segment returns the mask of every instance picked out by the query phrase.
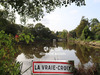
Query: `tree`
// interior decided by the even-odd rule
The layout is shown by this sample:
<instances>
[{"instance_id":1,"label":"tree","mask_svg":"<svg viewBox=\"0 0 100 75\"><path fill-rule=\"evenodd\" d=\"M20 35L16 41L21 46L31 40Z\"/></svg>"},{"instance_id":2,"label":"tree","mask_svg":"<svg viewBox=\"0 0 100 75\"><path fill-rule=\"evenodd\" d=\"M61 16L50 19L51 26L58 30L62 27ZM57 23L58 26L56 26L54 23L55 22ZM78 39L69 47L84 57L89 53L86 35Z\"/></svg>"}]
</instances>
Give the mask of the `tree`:
<instances>
[{"instance_id":1,"label":"tree","mask_svg":"<svg viewBox=\"0 0 100 75\"><path fill-rule=\"evenodd\" d=\"M100 40L100 23L96 24L98 25L94 25L91 29L92 33L95 35L95 39L98 40Z\"/></svg>"},{"instance_id":2,"label":"tree","mask_svg":"<svg viewBox=\"0 0 100 75\"><path fill-rule=\"evenodd\" d=\"M36 33L37 38L38 36L40 37L44 36L42 34L42 30L46 27L40 23L37 23L34 28Z\"/></svg>"},{"instance_id":3,"label":"tree","mask_svg":"<svg viewBox=\"0 0 100 75\"><path fill-rule=\"evenodd\" d=\"M68 31L67 30L63 30L62 33L62 37L67 39L67 38Z\"/></svg>"},{"instance_id":4,"label":"tree","mask_svg":"<svg viewBox=\"0 0 100 75\"><path fill-rule=\"evenodd\" d=\"M56 34L57 38L61 37L61 31L57 31Z\"/></svg>"},{"instance_id":5,"label":"tree","mask_svg":"<svg viewBox=\"0 0 100 75\"><path fill-rule=\"evenodd\" d=\"M0 18L6 19L8 16L8 11L6 10L0 10Z\"/></svg>"},{"instance_id":6,"label":"tree","mask_svg":"<svg viewBox=\"0 0 100 75\"><path fill-rule=\"evenodd\" d=\"M89 26L89 23L87 19L82 19L79 25L75 30L76 32L76 36L79 38L81 36L82 32L85 27L85 26Z\"/></svg>"},{"instance_id":7,"label":"tree","mask_svg":"<svg viewBox=\"0 0 100 75\"><path fill-rule=\"evenodd\" d=\"M18 51L15 47L14 49L15 45L15 42L14 44L15 39L12 38L15 38L11 35L9 34L8 36L3 30L1 31L0 32L0 60L1 58L0 65L0 71L1 75L18 75L20 72L19 68L20 66L21 65L15 62L15 57L18 52Z\"/></svg>"},{"instance_id":8,"label":"tree","mask_svg":"<svg viewBox=\"0 0 100 75\"><path fill-rule=\"evenodd\" d=\"M44 12L45 9L47 13L49 13L55 9L56 7L60 7L64 5L67 6L67 5L73 3L74 1L77 6L85 5L85 0L4 0L1 2L0 3L5 9L6 10L11 14L12 13L18 12L18 13L21 17L21 18L25 20L26 16L28 18L33 18L35 20L40 20L40 17L41 19L44 15L45 10ZM13 18L15 17L13 16L12 16ZM13 13L12 15L14 15Z\"/></svg>"},{"instance_id":9,"label":"tree","mask_svg":"<svg viewBox=\"0 0 100 75\"><path fill-rule=\"evenodd\" d=\"M42 31L43 37L49 39L51 34L51 32L49 28L45 27Z\"/></svg>"},{"instance_id":10,"label":"tree","mask_svg":"<svg viewBox=\"0 0 100 75\"><path fill-rule=\"evenodd\" d=\"M16 35L18 31L17 28L14 24L9 24L11 25L7 25L5 32L5 33L9 34L9 33L13 35Z\"/></svg>"},{"instance_id":11,"label":"tree","mask_svg":"<svg viewBox=\"0 0 100 75\"><path fill-rule=\"evenodd\" d=\"M9 33L13 35L15 35L19 32L17 31L22 32L23 27L21 26L23 25L20 25L12 23L9 21L3 18L0 18L0 32L1 30L5 31L5 33L9 34Z\"/></svg>"},{"instance_id":12,"label":"tree","mask_svg":"<svg viewBox=\"0 0 100 75\"><path fill-rule=\"evenodd\" d=\"M99 22L97 18L94 18L90 20L91 22L90 21L90 26L93 27L93 26L98 24Z\"/></svg>"},{"instance_id":13,"label":"tree","mask_svg":"<svg viewBox=\"0 0 100 75\"><path fill-rule=\"evenodd\" d=\"M91 30L95 35L99 30L100 32L100 23L98 23L98 24L93 26L91 29Z\"/></svg>"},{"instance_id":14,"label":"tree","mask_svg":"<svg viewBox=\"0 0 100 75\"><path fill-rule=\"evenodd\" d=\"M95 33L98 31L100 22L99 22L97 18L93 18L93 20L92 18L90 23L91 29L91 30L94 34Z\"/></svg>"},{"instance_id":15,"label":"tree","mask_svg":"<svg viewBox=\"0 0 100 75\"><path fill-rule=\"evenodd\" d=\"M8 25L12 24L7 20L2 18L0 18L0 31L3 30L5 31L7 26Z\"/></svg>"},{"instance_id":16,"label":"tree","mask_svg":"<svg viewBox=\"0 0 100 75\"><path fill-rule=\"evenodd\" d=\"M76 34L75 30L71 30L73 31L70 31L68 35L70 36L68 37L76 38Z\"/></svg>"},{"instance_id":17,"label":"tree","mask_svg":"<svg viewBox=\"0 0 100 75\"><path fill-rule=\"evenodd\" d=\"M87 39L91 39L91 33L88 26L87 26L83 29L81 37L82 40Z\"/></svg>"},{"instance_id":18,"label":"tree","mask_svg":"<svg viewBox=\"0 0 100 75\"><path fill-rule=\"evenodd\" d=\"M58 31L56 32L56 36L59 38L63 38L67 39L67 37L68 31L64 29L63 31Z\"/></svg>"},{"instance_id":19,"label":"tree","mask_svg":"<svg viewBox=\"0 0 100 75\"><path fill-rule=\"evenodd\" d=\"M46 27L40 23L37 23L34 28L35 32L34 30L36 39L39 39L37 40L41 39L42 40L47 39L51 39L52 37L51 38L52 35L51 30L47 27Z\"/></svg>"}]
</instances>

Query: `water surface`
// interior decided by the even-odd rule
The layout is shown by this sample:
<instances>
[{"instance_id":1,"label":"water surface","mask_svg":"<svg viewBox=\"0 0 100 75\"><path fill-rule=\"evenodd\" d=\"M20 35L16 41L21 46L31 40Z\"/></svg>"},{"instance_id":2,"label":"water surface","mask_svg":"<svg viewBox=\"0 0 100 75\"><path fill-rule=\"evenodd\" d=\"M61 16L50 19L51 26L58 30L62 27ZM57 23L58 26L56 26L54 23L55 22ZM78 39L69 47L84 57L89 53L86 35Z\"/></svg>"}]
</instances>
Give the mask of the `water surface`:
<instances>
[{"instance_id":1,"label":"water surface","mask_svg":"<svg viewBox=\"0 0 100 75\"><path fill-rule=\"evenodd\" d=\"M92 66L93 64L100 63L100 49L93 48L88 46L83 46L79 44L68 43L64 42L53 42L55 43L49 42L44 42L40 43L35 43L31 45L20 45L18 46L20 51L22 52L17 56L16 60L23 63L22 72L26 70L27 68L31 66L32 60L52 60L50 61L55 60L74 60L74 64L77 69L79 65L83 65L84 69L85 68ZM28 71L23 74L24 75L31 75L31 69L28 70Z\"/></svg>"}]
</instances>

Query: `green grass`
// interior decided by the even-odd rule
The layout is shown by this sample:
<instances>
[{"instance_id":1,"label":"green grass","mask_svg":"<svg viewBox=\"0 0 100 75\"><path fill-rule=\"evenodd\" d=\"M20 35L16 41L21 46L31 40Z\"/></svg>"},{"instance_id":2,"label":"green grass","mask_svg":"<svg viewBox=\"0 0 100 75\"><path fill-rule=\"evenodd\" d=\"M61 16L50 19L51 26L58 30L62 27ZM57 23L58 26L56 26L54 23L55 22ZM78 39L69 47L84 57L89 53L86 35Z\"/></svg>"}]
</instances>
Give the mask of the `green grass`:
<instances>
[{"instance_id":1,"label":"green grass","mask_svg":"<svg viewBox=\"0 0 100 75\"><path fill-rule=\"evenodd\" d=\"M99 40L97 41L96 42L96 43L100 43L100 40Z\"/></svg>"}]
</instances>

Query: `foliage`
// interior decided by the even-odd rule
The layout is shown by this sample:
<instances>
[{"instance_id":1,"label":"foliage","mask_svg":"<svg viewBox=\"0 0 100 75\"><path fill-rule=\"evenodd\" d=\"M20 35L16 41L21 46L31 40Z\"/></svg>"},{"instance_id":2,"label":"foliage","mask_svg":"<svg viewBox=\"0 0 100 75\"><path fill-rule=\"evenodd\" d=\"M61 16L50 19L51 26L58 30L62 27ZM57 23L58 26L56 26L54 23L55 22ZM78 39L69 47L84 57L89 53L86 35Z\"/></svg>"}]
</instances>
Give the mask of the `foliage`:
<instances>
[{"instance_id":1,"label":"foliage","mask_svg":"<svg viewBox=\"0 0 100 75\"><path fill-rule=\"evenodd\" d=\"M80 38L83 40L86 39L91 39L91 33L88 26L87 26L83 29L82 34Z\"/></svg>"},{"instance_id":2,"label":"foliage","mask_svg":"<svg viewBox=\"0 0 100 75\"><path fill-rule=\"evenodd\" d=\"M98 19L96 18L91 19L89 23L88 19L85 19L84 16L83 16L80 23L77 28L69 32L68 36L71 38L71 37L74 38L80 38L82 40L100 40L100 23Z\"/></svg>"},{"instance_id":3,"label":"foliage","mask_svg":"<svg viewBox=\"0 0 100 75\"><path fill-rule=\"evenodd\" d=\"M30 34L32 33L24 34L26 33L21 33L19 36L19 40L17 41L26 41L27 45L30 41L33 42L35 41L33 40L34 38L34 36Z\"/></svg>"},{"instance_id":4,"label":"foliage","mask_svg":"<svg viewBox=\"0 0 100 75\"><path fill-rule=\"evenodd\" d=\"M98 24L91 27L91 31L96 34L98 34L98 33L100 30L100 23L98 23Z\"/></svg>"},{"instance_id":5,"label":"foliage","mask_svg":"<svg viewBox=\"0 0 100 75\"><path fill-rule=\"evenodd\" d=\"M54 37L51 30L47 27L46 27L40 23L37 23L33 29L32 27L32 31L34 32L32 32L35 37L36 40L41 40L52 39Z\"/></svg>"},{"instance_id":6,"label":"foliage","mask_svg":"<svg viewBox=\"0 0 100 75\"><path fill-rule=\"evenodd\" d=\"M63 38L67 38L68 31L67 30L63 30L62 32L62 36Z\"/></svg>"},{"instance_id":7,"label":"foliage","mask_svg":"<svg viewBox=\"0 0 100 75\"><path fill-rule=\"evenodd\" d=\"M98 20L97 19L95 23L94 21L92 25L91 23L91 31L94 35L94 37L96 40L100 40L100 24Z\"/></svg>"},{"instance_id":8,"label":"foliage","mask_svg":"<svg viewBox=\"0 0 100 75\"><path fill-rule=\"evenodd\" d=\"M100 41L95 41L96 43L100 43Z\"/></svg>"},{"instance_id":9,"label":"foliage","mask_svg":"<svg viewBox=\"0 0 100 75\"><path fill-rule=\"evenodd\" d=\"M3 60L1 61L0 62L0 73L3 75L8 75L6 74L11 75L18 75L20 71L19 69L18 69L20 65L17 63L16 64L14 58L15 56L18 51L15 49L14 50L14 46L15 44L13 42L14 38L9 34L10 35L5 34L5 32L4 31L0 31L0 60Z\"/></svg>"},{"instance_id":10,"label":"foliage","mask_svg":"<svg viewBox=\"0 0 100 75\"><path fill-rule=\"evenodd\" d=\"M11 24L11 22L8 21L8 20L2 18L0 18L0 30L2 30L5 31L5 33L7 33L7 34L12 34L14 37L17 34L17 35L20 35L21 34L22 35L23 33L24 37L23 37L25 40L22 41L24 41L27 40L28 37L28 39L31 38L29 36L32 36L33 37L34 36L35 38L34 39L40 40L39 39L41 40L42 38L43 40L53 39L53 38L56 38L55 34L52 34L52 31L48 27L46 27L40 23L38 23L35 25L35 27L33 27L32 23L31 25L28 25L28 27L26 27L21 25L18 25L18 24L14 24L15 23ZM30 34L30 33L32 33ZM28 36L28 35L30 35ZM25 38L26 38L26 39ZM33 38L32 38L33 39ZM22 40L22 39L21 40ZM28 41L27 42L28 42Z\"/></svg>"},{"instance_id":11,"label":"foliage","mask_svg":"<svg viewBox=\"0 0 100 75\"><path fill-rule=\"evenodd\" d=\"M69 41L74 41L75 39L76 38L71 38L73 37L69 38Z\"/></svg>"},{"instance_id":12,"label":"foliage","mask_svg":"<svg viewBox=\"0 0 100 75\"><path fill-rule=\"evenodd\" d=\"M7 10L11 16L9 16L13 18L12 19L13 21L15 17L14 14L15 12L19 12L17 13L20 14L22 21L25 21L26 16L28 18L33 18L35 20L40 20L40 17L41 19L44 15L45 11L48 13L49 13L55 9L56 7L60 7L64 5L67 6L67 5L73 3L74 1L76 5L79 6L85 5L85 0L67 0L67 3L66 0L2 0L6 2L0 2L1 5L5 7L5 10Z\"/></svg>"},{"instance_id":13,"label":"foliage","mask_svg":"<svg viewBox=\"0 0 100 75\"><path fill-rule=\"evenodd\" d=\"M10 22L8 20L1 18L0 19L0 30L2 30L6 31L7 25L10 25Z\"/></svg>"},{"instance_id":14,"label":"foliage","mask_svg":"<svg viewBox=\"0 0 100 75\"><path fill-rule=\"evenodd\" d=\"M100 40L100 33L99 35L95 35L95 40Z\"/></svg>"},{"instance_id":15,"label":"foliage","mask_svg":"<svg viewBox=\"0 0 100 75\"><path fill-rule=\"evenodd\" d=\"M3 18L0 18L0 30L6 31L4 32L8 34L9 34L9 33L13 35L15 35L19 32L17 31L20 31L22 30L21 26L20 26L16 24L11 24L11 22Z\"/></svg>"},{"instance_id":16,"label":"foliage","mask_svg":"<svg viewBox=\"0 0 100 75\"><path fill-rule=\"evenodd\" d=\"M11 25L7 25L5 32L8 34L11 33L12 35L16 35L18 31L16 26L13 24L9 24Z\"/></svg>"},{"instance_id":17,"label":"foliage","mask_svg":"<svg viewBox=\"0 0 100 75\"><path fill-rule=\"evenodd\" d=\"M100 65L99 67L99 63L98 66L92 65L92 66L85 69L84 67L83 69L84 65L80 65L79 63L78 68L75 69L74 75L99 75L100 74L99 69Z\"/></svg>"},{"instance_id":18,"label":"foliage","mask_svg":"<svg viewBox=\"0 0 100 75\"><path fill-rule=\"evenodd\" d=\"M97 18L94 18L90 20L91 22L90 23L91 27L94 27L95 24L96 26L99 22Z\"/></svg>"},{"instance_id":19,"label":"foliage","mask_svg":"<svg viewBox=\"0 0 100 75\"><path fill-rule=\"evenodd\" d=\"M75 30L76 32L76 36L79 37L81 36L82 32L86 25L87 27L88 25L89 24L87 19L82 19L80 23L76 29Z\"/></svg>"},{"instance_id":20,"label":"foliage","mask_svg":"<svg viewBox=\"0 0 100 75\"><path fill-rule=\"evenodd\" d=\"M6 10L0 10L0 18L7 18L8 16L8 11Z\"/></svg>"},{"instance_id":21,"label":"foliage","mask_svg":"<svg viewBox=\"0 0 100 75\"><path fill-rule=\"evenodd\" d=\"M62 30L64 31L58 31L56 32L56 36L59 38L63 38L67 39L68 30L67 32L67 30Z\"/></svg>"},{"instance_id":22,"label":"foliage","mask_svg":"<svg viewBox=\"0 0 100 75\"><path fill-rule=\"evenodd\" d=\"M0 60L3 60L1 61L0 62L0 73L3 75L18 75L20 72L20 68L19 70L20 64L18 63L16 63L15 59L16 53L17 55L18 50L14 48L15 44L15 41L19 42L10 34L9 35L7 34L2 30L1 32L0 30ZM20 33L19 38L17 38L19 41L24 40L27 42L25 43L29 43L30 39L33 43L33 39L34 37L30 35L32 34L27 34L26 36L23 32L23 34L21 34Z\"/></svg>"},{"instance_id":23,"label":"foliage","mask_svg":"<svg viewBox=\"0 0 100 75\"><path fill-rule=\"evenodd\" d=\"M76 38L76 34L75 30L73 30L69 32L69 37Z\"/></svg>"}]
</instances>

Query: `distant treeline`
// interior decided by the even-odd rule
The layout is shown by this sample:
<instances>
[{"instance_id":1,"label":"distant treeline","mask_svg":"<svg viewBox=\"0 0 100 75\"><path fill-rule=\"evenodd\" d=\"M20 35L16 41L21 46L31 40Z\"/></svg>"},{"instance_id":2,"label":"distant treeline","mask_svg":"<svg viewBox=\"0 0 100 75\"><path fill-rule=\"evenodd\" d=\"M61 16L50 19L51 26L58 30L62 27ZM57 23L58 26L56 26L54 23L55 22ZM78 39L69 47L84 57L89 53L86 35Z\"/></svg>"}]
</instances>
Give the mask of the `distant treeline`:
<instances>
[{"instance_id":1,"label":"distant treeline","mask_svg":"<svg viewBox=\"0 0 100 75\"><path fill-rule=\"evenodd\" d=\"M77 29L75 29L71 31L70 31L68 36L70 37L68 38L73 38L78 39L78 38L82 40L100 40L100 23L98 19L96 18L94 18L90 20L88 18L84 18L84 16L83 16L80 22L80 24L75 28Z\"/></svg>"},{"instance_id":2,"label":"distant treeline","mask_svg":"<svg viewBox=\"0 0 100 75\"><path fill-rule=\"evenodd\" d=\"M18 35L22 33L29 34L27 33L31 33L33 36L34 34L35 40L40 40L41 38L41 40L45 39L49 39L56 38L55 34L53 34L51 30L40 23L37 23L33 28L32 24L29 24L26 28L26 26L19 25L17 24L11 23L7 20L2 18L0 18L0 30L4 30L6 32L4 33L10 34L14 35L12 36Z\"/></svg>"},{"instance_id":3,"label":"distant treeline","mask_svg":"<svg viewBox=\"0 0 100 75\"><path fill-rule=\"evenodd\" d=\"M56 32L52 31L47 27L44 27L46 26L41 23L37 23L36 25L32 24L23 25L15 24L15 20L13 19L16 18L12 15L8 15L7 11L3 10L0 10L0 32L2 30L6 32L4 33L10 34L14 35L13 36L22 34L23 33L27 34L26 35L30 33L30 34L34 36L34 41L37 40L35 41L44 40L50 40L60 38L66 38L67 40L67 32L68 34L67 30L59 31Z\"/></svg>"},{"instance_id":4,"label":"distant treeline","mask_svg":"<svg viewBox=\"0 0 100 75\"><path fill-rule=\"evenodd\" d=\"M32 33L30 34L34 36L34 39L32 40L37 41L41 41L42 40L43 41L55 39L60 38L66 38L67 40L67 32L68 34L67 30L59 31L56 32L52 31L47 27L44 27L46 26L40 23L35 24L37 25L32 24L22 25L16 24L13 22L9 21L3 17L1 15L0 20L0 32L2 30L6 32L4 33L10 34L14 35L13 36L22 34L23 33L27 34Z\"/></svg>"}]
</instances>

